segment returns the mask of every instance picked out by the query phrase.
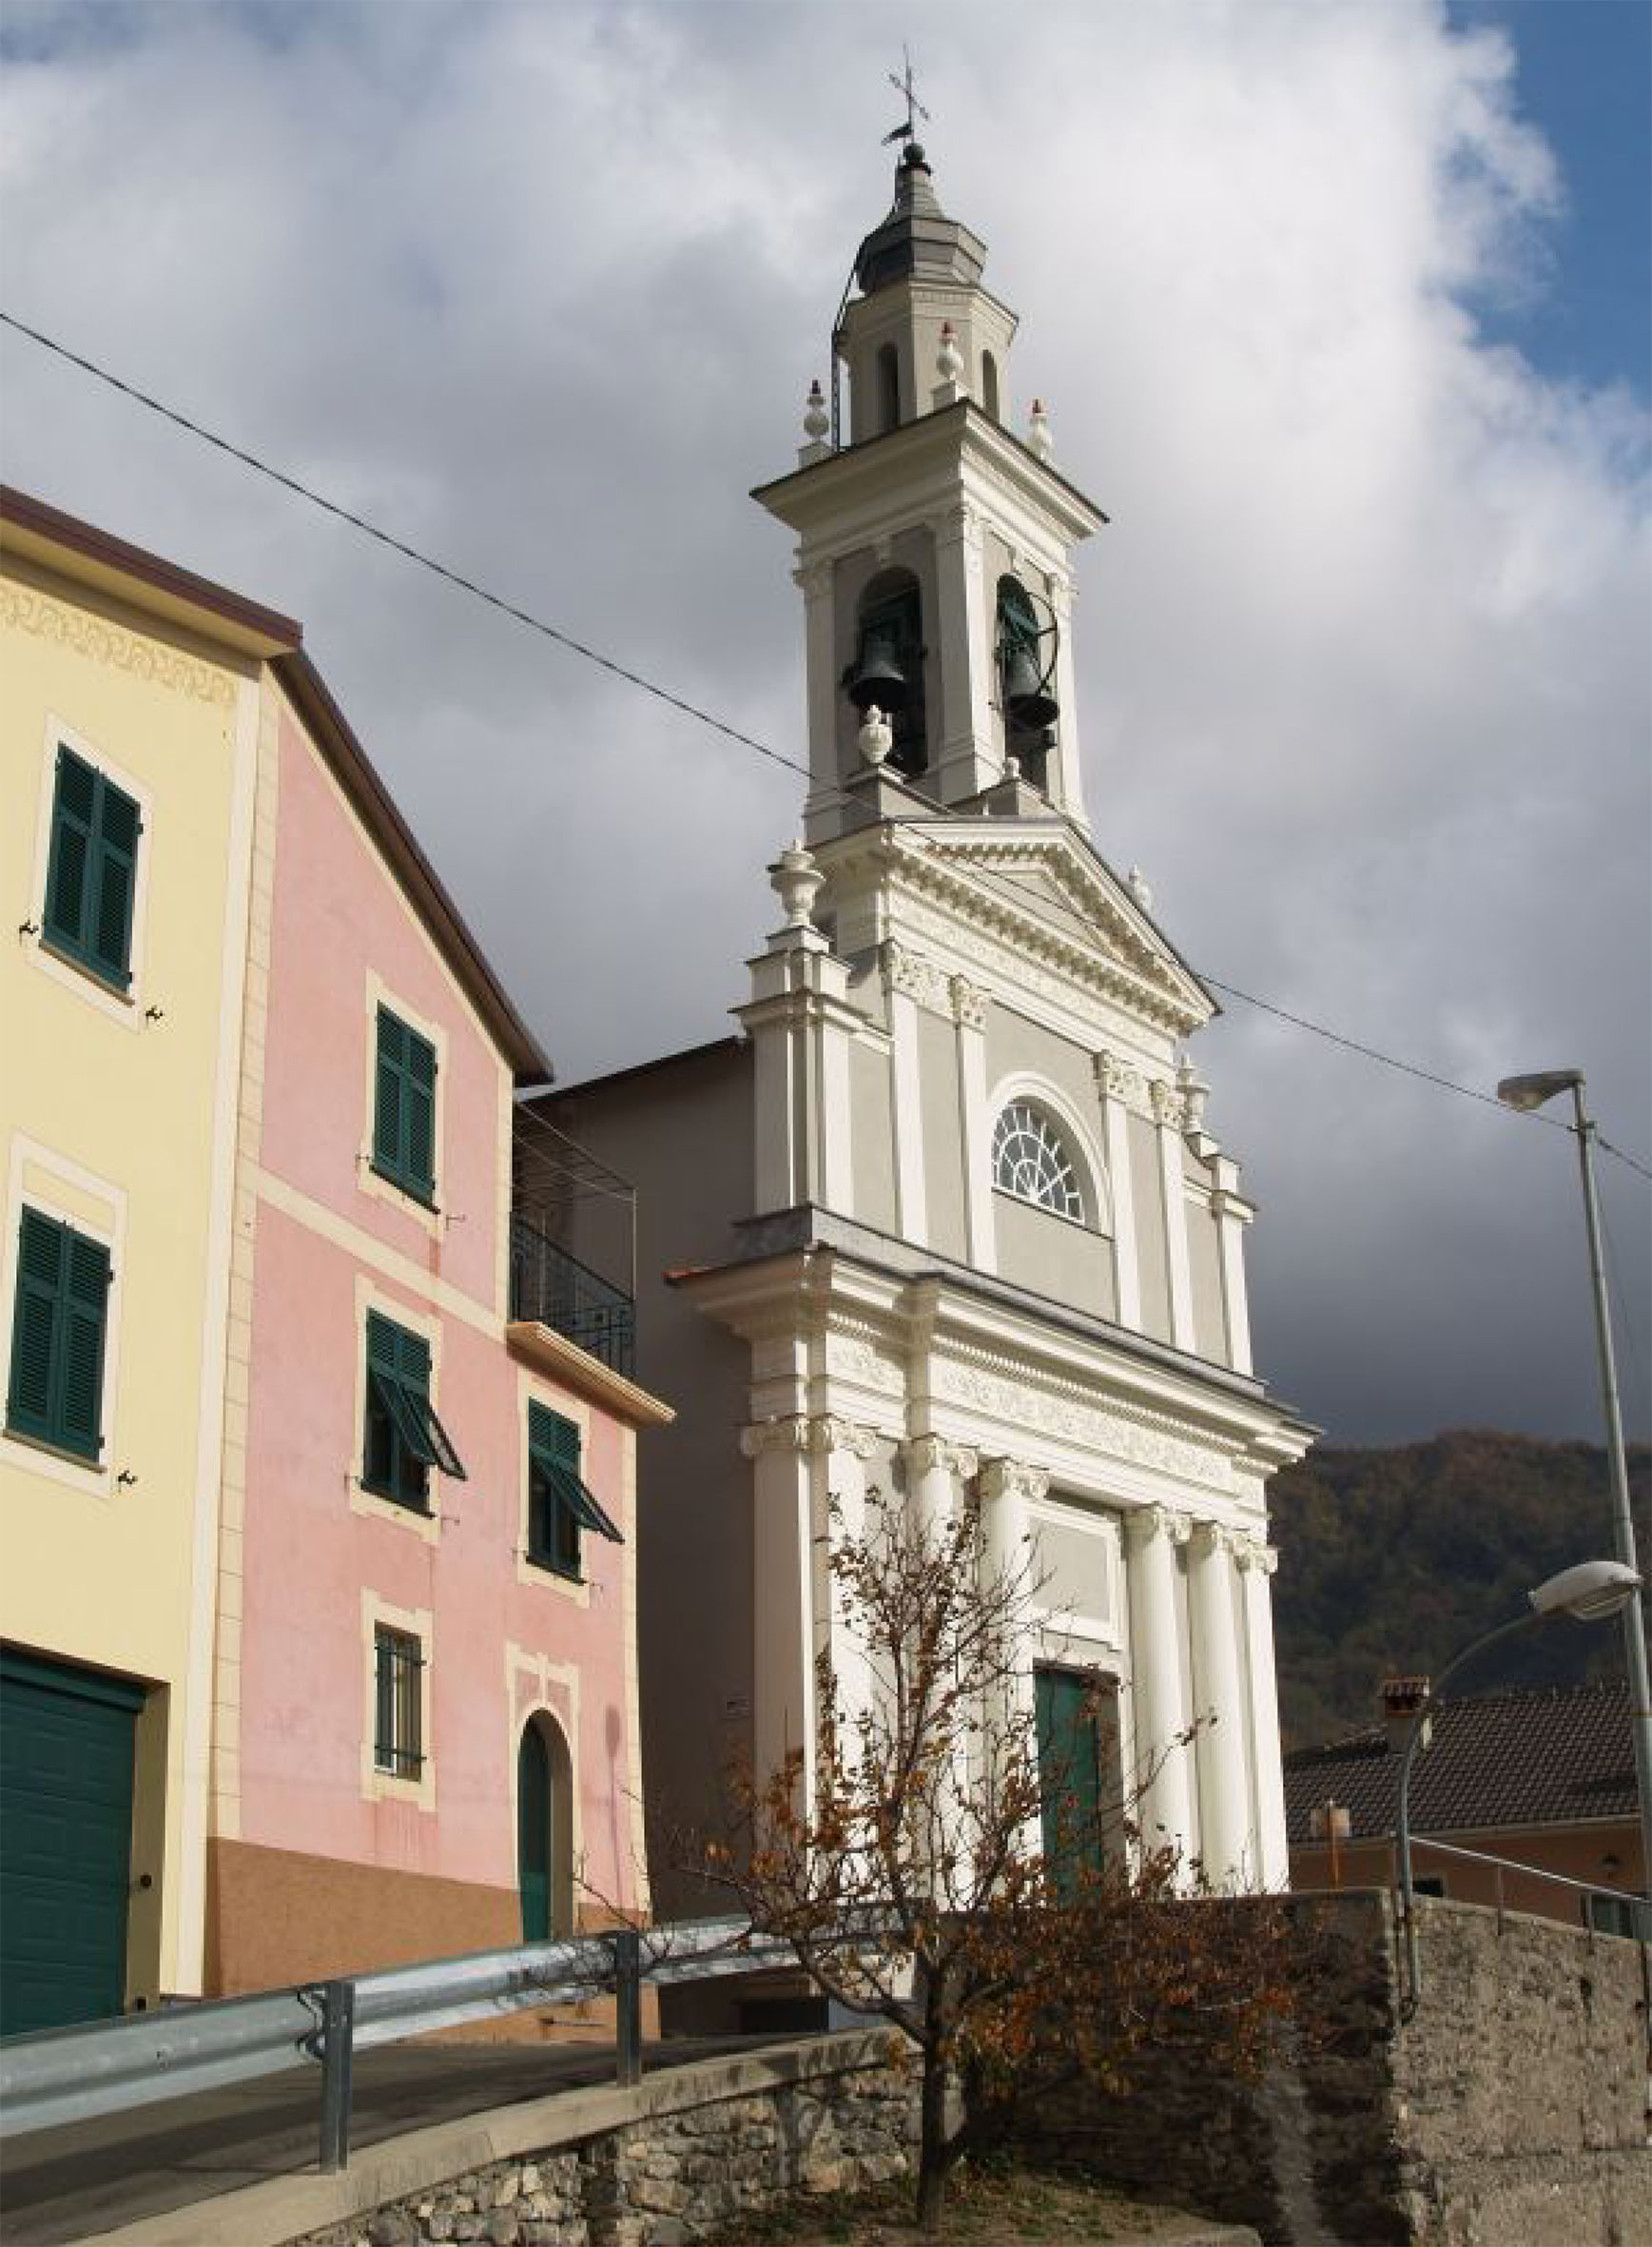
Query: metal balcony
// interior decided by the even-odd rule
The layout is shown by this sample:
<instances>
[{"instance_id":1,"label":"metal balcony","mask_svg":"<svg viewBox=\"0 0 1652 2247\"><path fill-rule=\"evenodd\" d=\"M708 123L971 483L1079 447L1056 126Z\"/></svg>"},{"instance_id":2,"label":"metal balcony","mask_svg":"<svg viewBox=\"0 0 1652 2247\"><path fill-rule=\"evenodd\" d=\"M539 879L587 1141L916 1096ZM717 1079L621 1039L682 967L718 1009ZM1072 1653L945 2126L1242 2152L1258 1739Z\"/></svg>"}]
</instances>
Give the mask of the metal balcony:
<instances>
[{"instance_id":1,"label":"metal balcony","mask_svg":"<svg viewBox=\"0 0 1652 2247\"><path fill-rule=\"evenodd\" d=\"M548 1237L531 1216L517 1210L511 1215L510 1317L537 1321L558 1332L620 1375L634 1378L635 1326L633 1299L594 1272Z\"/></svg>"}]
</instances>

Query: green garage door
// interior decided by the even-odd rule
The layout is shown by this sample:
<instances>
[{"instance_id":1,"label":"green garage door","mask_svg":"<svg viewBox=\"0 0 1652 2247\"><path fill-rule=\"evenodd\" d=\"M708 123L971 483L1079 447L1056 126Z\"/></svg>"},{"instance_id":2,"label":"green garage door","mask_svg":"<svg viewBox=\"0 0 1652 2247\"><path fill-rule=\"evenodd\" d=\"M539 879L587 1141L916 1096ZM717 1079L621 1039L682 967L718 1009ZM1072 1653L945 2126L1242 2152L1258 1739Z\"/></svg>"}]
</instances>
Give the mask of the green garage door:
<instances>
[{"instance_id":1,"label":"green garage door","mask_svg":"<svg viewBox=\"0 0 1652 2247\"><path fill-rule=\"evenodd\" d=\"M21 2034L122 2011L131 1839L134 1727L144 1691L122 1681L0 1650L0 2035Z\"/></svg>"}]
</instances>

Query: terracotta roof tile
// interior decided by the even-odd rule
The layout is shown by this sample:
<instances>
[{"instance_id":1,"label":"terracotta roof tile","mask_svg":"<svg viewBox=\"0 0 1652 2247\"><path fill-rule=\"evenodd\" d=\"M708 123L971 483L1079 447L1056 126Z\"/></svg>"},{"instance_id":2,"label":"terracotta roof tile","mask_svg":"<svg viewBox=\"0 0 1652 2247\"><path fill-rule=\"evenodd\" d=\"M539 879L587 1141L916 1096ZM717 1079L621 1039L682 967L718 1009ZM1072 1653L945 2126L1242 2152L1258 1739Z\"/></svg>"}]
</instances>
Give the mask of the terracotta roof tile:
<instances>
[{"instance_id":1,"label":"terracotta roof tile","mask_svg":"<svg viewBox=\"0 0 1652 2247\"><path fill-rule=\"evenodd\" d=\"M1418 1833L1484 1830L1634 1817L1637 1804L1626 1681L1618 1679L1578 1688L1522 1690L1446 1702L1433 1713L1431 1744L1415 1757L1411 1783L1411 1825ZM1284 1759L1289 1836L1292 1845L1311 1845L1310 1816L1329 1798L1350 1810L1351 1838L1388 1834L1395 1826L1400 1749L1382 1727L1337 1742L1294 1751Z\"/></svg>"}]
</instances>

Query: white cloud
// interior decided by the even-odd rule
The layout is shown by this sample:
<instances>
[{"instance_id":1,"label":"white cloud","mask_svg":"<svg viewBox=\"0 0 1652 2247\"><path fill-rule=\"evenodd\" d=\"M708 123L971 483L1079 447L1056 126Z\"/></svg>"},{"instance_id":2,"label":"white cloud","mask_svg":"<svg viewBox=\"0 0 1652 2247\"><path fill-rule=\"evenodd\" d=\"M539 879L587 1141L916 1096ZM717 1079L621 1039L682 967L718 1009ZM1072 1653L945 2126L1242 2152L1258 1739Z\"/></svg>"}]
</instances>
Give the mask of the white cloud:
<instances>
[{"instance_id":1,"label":"white cloud","mask_svg":"<svg viewBox=\"0 0 1652 2247\"><path fill-rule=\"evenodd\" d=\"M1565 183L1516 107L1507 41L1452 34L1425 0L1306 8L1248 3L1040 10L1038 39L1005 40L999 11L927 8L911 20L941 198L989 240L988 279L1024 316L1009 385L1051 401L1061 465L1116 518L1083 559L1077 625L1090 802L1101 849L1147 866L1171 934L1208 970L1472 1082L1563 1060L1587 1067L1611 1136L1644 1149L1650 1131L1644 401L1559 387L1479 333L1476 311L1543 288ZM898 113L867 11L738 7L441 6L8 11L6 304L789 754L803 754L799 615L784 538L744 495L787 464L850 255L888 198L880 134ZM8 337L4 452L10 479L304 617L312 648L568 1077L716 1033L770 909L761 869L795 820L799 790L783 774L451 593ZM1251 1160L1263 1360L1309 1412L1353 1434L1471 1418L1587 1429L1595 1417L1566 1147L1234 1010L1209 1039L1214 1121ZM1646 1200L1635 1185L1616 1220L1643 1239Z\"/></svg>"}]
</instances>

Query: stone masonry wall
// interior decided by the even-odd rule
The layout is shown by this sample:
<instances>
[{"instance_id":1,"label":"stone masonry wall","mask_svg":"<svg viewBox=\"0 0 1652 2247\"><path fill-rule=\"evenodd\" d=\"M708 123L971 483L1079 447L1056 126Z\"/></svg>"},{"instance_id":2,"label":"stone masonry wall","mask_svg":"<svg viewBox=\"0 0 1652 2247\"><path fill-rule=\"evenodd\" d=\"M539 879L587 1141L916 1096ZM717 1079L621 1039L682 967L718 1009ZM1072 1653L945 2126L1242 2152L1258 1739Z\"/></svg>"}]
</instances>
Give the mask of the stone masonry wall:
<instances>
[{"instance_id":1,"label":"stone masonry wall","mask_svg":"<svg viewBox=\"0 0 1652 2247\"><path fill-rule=\"evenodd\" d=\"M864 2039L861 2055L754 2092L661 2111L581 2140L487 2165L372 2211L299 2236L302 2247L426 2247L426 2243L480 2242L483 2247L686 2247L729 2218L802 2192L852 2191L908 2172L918 2137L915 2079L908 2070L865 2061Z\"/></svg>"},{"instance_id":2,"label":"stone masonry wall","mask_svg":"<svg viewBox=\"0 0 1652 2247\"><path fill-rule=\"evenodd\" d=\"M1237 2084L1181 2057L1143 2067L1128 2098L1075 2093L1022 2120L1016 2136L1027 2153L1093 2166L1119 2183L1256 2227L1270 2247L1652 2247L1652 2140L1648 2140L1648 1956L1640 1944L1545 1921L1432 1899L1419 1899L1420 2001L1409 2020L1401 2018L1402 1968L1386 1891L1295 1899L1312 1968L1297 2026L1272 2074L1259 2085Z\"/></svg>"}]
</instances>

